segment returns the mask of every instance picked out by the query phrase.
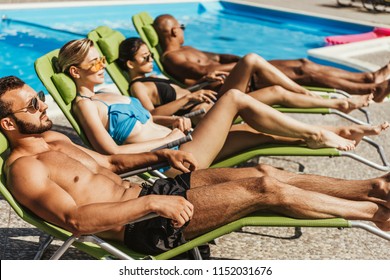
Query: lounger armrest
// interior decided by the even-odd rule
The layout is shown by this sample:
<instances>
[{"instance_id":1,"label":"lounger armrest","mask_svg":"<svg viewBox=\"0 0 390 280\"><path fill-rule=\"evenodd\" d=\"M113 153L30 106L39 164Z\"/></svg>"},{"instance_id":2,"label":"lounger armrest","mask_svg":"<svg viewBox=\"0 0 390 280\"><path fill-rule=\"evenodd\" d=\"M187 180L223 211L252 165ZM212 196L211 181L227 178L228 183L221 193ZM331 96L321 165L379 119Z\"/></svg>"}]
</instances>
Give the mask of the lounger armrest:
<instances>
[{"instance_id":1,"label":"lounger armrest","mask_svg":"<svg viewBox=\"0 0 390 280\"><path fill-rule=\"evenodd\" d=\"M189 141L192 141L192 136L190 135L186 135L186 136L173 141L156 148L151 151L155 151L163 149L170 149L176 146L180 146L180 145Z\"/></svg>"},{"instance_id":2,"label":"lounger armrest","mask_svg":"<svg viewBox=\"0 0 390 280\"><path fill-rule=\"evenodd\" d=\"M206 82L202 82L198 84L193 85L189 87L187 87L187 90L191 91L189 92L194 92L203 88L206 86L207 86L214 82L212 81L204 81Z\"/></svg>"},{"instance_id":3,"label":"lounger armrest","mask_svg":"<svg viewBox=\"0 0 390 280\"><path fill-rule=\"evenodd\" d=\"M196 116L201 115L207 112L206 111L203 107L202 109L197 110L183 115L182 117L191 118Z\"/></svg>"},{"instance_id":4,"label":"lounger armrest","mask_svg":"<svg viewBox=\"0 0 390 280\"><path fill-rule=\"evenodd\" d=\"M129 171L122 174L120 174L121 179L122 178L125 178L137 175L148 172L150 172L157 169L163 168L169 166L168 162L164 162L154 165L152 165L147 167L134 170Z\"/></svg>"}]
</instances>

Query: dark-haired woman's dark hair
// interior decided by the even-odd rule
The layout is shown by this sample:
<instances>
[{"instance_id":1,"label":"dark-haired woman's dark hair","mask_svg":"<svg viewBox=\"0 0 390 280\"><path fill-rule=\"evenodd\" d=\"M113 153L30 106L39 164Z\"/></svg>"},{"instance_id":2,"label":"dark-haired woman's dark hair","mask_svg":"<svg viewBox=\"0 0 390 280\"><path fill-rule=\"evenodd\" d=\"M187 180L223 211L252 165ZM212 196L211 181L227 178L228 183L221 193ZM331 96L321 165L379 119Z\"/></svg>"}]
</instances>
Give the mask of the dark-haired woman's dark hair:
<instances>
[{"instance_id":1,"label":"dark-haired woman's dark hair","mask_svg":"<svg viewBox=\"0 0 390 280\"><path fill-rule=\"evenodd\" d=\"M118 63L121 68L122 69L126 71L128 70L127 63L127 61L134 61L134 59L135 55L140 48L141 46L145 44L143 40L139 38L135 37L130 37L132 38L128 38L121 42L120 46L119 47L119 52Z\"/></svg>"}]
</instances>

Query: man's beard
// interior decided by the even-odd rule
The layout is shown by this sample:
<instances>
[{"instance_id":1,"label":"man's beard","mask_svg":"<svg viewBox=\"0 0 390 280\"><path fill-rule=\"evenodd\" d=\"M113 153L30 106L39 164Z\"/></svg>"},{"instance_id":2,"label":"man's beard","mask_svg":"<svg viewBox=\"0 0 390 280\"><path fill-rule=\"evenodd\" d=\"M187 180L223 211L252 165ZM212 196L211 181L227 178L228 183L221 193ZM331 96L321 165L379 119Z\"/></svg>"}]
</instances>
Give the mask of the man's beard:
<instances>
[{"instance_id":1,"label":"man's beard","mask_svg":"<svg viewBox=\"0 0 390 280\"><path fill-rule=\"evenodd\" d=\"M45 124L38 126L34 124L25 122L15 117L14 118L14 119L19 129L19 132L23 134L39 134L47 131L51 129L52 127L52 122L51 120L47 120L47 121Z\"/></svg>"}]
</instances>

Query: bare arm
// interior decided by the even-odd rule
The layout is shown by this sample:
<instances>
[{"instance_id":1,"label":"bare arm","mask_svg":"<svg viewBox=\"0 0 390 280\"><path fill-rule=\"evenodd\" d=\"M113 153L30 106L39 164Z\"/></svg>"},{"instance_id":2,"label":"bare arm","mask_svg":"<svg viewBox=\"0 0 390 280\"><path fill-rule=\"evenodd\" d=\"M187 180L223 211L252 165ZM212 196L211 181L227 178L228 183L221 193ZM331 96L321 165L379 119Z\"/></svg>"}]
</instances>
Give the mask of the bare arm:
<instances>
[{"instance_id":1,"label":"bare arm","mask_svg":"<svg viewBox=\"0 0 390 280\"><path fill-rule=\"evenodd\" d=\"M191 171L196 169L198 164L191 153L174 150L164 149L152 152L148 152L131 154L105 155L83 147L74 143L66 136L60 133L52 131L49 131L44 133L46 142L61 141L64 149L68 144L69 145L77 149L67 148L66 152L70 157L77 158L82 164L91 164L85 154L92 158L96 161L96 173L100 173L112 178L108 172L111 171L118 174L132 170L138 169L165 162L183 172ZM83 161L83 159L87 159L87 161ZM185 165L189 167L184 167Z\"/></svg>"},{"instance_id":2,"label":"bare arm","mask_svg":"<svg viewBox=\"0 0 390 280\"><path fill-rule=\"evenodd\" d=\"M212 61L201 63L196 63L193 61L189 60L187 56L181 53L169 53L164 56L164 65L167 71L173 76L186 84L190 85L204 81L206 76L213 72L219 71L222 72L230 72L236 64L235 62L225 64L221 64L214 61Z\"/></svg>"},{"instance_id":3,"label":"bare arm","mask_svg":"<svg viewBox=\"0 0 390 280\"><path fill-rule=\"evenodd\" d=\"M188 172L196 170L198 165L196 160L194 156L190 153L178 150L162 149L157 151L138 154L124 155L113 155L109 156L107 168L118 174L126 172L132 170L137 169L154 165L158 163L167 162L171 166L183 172Z\"/></svg>"},{"instance_id":4,"label":"bare arm","mask_svg":"<svg viewBox=\"0 0 390 280\"><path fill-rule=\"evenodd\" d=\"M151 96L158 95L157 88L148 86L141 82L135 82L131 87L131 95L139 99L145 109L146 108L154 116L153 120L156 123L174 128L177 127L183 131L185 131L179 127L182 125L177 125L178 120L177 117L171 117L174 115L180 110L192 105L193 104L197 104L205 102L210 103L214 103L217 99L216 97L217 93L210 90L198 90L194 92L190 92L189 90L175 86L174 87L178 96L179 94L181 97L175 100L159 106L155 108L157 101L152 100ZM170 116L170 118L163 118L160 116ZM184 122L186 122L190 124L189 120ZM217 79L214 76L213 80Z\"/></svg>"},{"instance_id":5,"label":"bare arm","mask_svg":"<svg viewBox=\"0 0 390 280\"><path fill-rule=\"evenodd\" d=\"M190 119L185 117L177 116L167 116L153 115L153 120L154 122L164 126L170 127L170 128L174 129L176 128L185 133L188 133L192 128L192 124Z\"/></svg>"},{"instance_id":6,"label":"bare arm","mask_svg":"<svg viewBox=\"0 0 390 280\"><path fill-rule=\"evenodd\" d=\"M93 151L83 148L87 154L88 154L95 159L99 166L104 167L115 173L120 174L130 171L152 166L160 163L164 163L184 172L189 172L197 169L197 164L196 160L191 153L181 151L166 149L162 149L157 151L132 154L102 155ZM103 173L102 169L99 173Z\"/></svg>"}]
</instances>

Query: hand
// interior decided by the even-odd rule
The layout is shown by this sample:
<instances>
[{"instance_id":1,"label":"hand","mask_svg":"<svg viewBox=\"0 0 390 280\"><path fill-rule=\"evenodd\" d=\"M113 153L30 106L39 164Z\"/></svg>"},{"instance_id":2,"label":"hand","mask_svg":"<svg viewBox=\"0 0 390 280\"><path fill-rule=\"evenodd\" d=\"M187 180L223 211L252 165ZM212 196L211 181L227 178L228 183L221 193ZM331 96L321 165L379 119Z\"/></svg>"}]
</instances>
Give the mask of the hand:
<instances>
[{"instance_id":1,"label":"hand","mask_svg":"<svg viewBox=\"0 0 390 280\"><path fill-rule=\"evenodd\" d=\"M172 128L174 129L176 128L183 132L187 134L188 132L192 130L192 124L190 119L185 117L175 116L174 115L174 119L172 124Z\"/></svg>"},{"instance_id":2,"label":"hand","mask_svg":"<svg viewBox=\"0 0 390 280\"><path fill-rule=\"evenodd\" d=\"M175 150L165 149L160 151L163 153L163 157L167 160L170 166L185 173L196 170L198 165L198 164L195 158L191 153L178 150Z\"/></svg>"},{"instance_id":3,"label":"hand","mask_svg":"<svg viewBox=\"0 0 390 280\"><path fill-rule=\"evenodd\" d=\"M217 101L216 94L217 96L217 93L211 90L208 90L202 89L189 94L188 95L189 101L193 101L201 103L204 102L211 104L212 104Z\"/></svg>"},{"instance_id":4,"label":"hand","mask_svg":"<svg viewBox=\"0 0 390 280\"><path fill-rule=\"evenodd\" d=\"M180 129L176 128L175 128L164 138L170 142L174 141L176 140L185 136L185 135Z\"/></svg>"},{"instance_id":5,"label":"hand","mask_svg":"<svg viewBox=\"0 0 390 280\"><path fill-rule=\"evenodd\" d=\"M146 197L150 200L151 208L153 212L161 216L172 220L172 223L175 228L181 228L184 224L192 219L194 210L194 206L187 200L181 196L171 195L170 196L166 195L150 195Z\"/></svg>"},{"instance_id":6,"label":"hand","mask_svg":"<svg viewBox=\"0 0 390 280\"><path fill-rule=\"evenodd\" d=\"M229 74L228 72L222 71L214 71L210 73L209 73L203 77L205 80L215 82L221 82L219 83L223 84L225 79Z\"/></svg>"}]
</instances>

